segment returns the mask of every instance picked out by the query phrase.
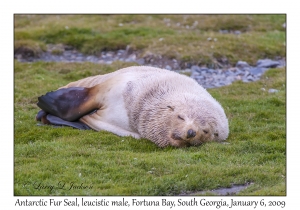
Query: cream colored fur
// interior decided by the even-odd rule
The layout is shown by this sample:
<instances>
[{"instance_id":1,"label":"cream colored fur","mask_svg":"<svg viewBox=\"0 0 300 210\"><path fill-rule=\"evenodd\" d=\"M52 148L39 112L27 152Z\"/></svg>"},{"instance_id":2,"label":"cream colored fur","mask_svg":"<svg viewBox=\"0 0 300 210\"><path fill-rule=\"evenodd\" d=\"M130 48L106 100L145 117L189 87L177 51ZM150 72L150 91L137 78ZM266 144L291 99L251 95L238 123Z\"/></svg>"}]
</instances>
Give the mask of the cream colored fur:
<instances>
[{"instance_id":1,"label":"cream colored fur","mask_svg":"<svg viewBox=\"0 0 300 210\"><path fill-rule=\"evenodd\" d=\"M94 99L99 105L99 110L93 114L84 116L79 120L96 130L106 130L121 136L132 136L135 138L146 138L152 141L161 147L170 145L178 147L193 145L198 145L204 142L225 140L228 136L229 131L228 122L223 109L219 103L203 88L194 80L186 76L170 71L157 68L142 66L135 66L122 69L109 74L90 77L69 84L61 88L74 87L95 87L97 90ZM190 137L186 134L190 130L195 131L195 136Z\"/></svg>"}]
</instances>

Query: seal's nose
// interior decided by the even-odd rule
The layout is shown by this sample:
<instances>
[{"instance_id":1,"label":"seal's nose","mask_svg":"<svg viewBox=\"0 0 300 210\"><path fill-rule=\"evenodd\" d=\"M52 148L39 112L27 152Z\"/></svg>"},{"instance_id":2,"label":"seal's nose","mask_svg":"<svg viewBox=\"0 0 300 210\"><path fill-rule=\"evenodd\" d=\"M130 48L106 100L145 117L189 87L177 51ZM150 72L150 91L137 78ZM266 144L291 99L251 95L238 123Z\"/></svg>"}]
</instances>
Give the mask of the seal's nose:
<instances>
[{"instance_id":1,"label":"seal's nose","mask_svg":"<svg viewBox=\"0 0 300 210\"><path fill-rule=\"evenodd\" d=\"M196 136L196 132L194 130L190 129L189 129L187 133L187 138L191 138Z\"/></svg>"}]
</instances>

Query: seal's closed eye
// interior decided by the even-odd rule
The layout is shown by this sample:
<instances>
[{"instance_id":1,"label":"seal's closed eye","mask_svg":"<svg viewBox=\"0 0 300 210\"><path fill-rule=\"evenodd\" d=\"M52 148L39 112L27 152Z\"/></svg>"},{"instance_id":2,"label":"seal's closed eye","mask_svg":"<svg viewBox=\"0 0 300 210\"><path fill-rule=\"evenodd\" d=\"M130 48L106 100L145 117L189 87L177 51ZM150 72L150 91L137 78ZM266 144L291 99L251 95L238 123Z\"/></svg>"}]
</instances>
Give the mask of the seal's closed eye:
<instances>
[{"instance_id":1,"label":"seal's closed eye","mask_svg":"<svg viewBox=\"0 0 300 210\"><path fill-rule=\"evenodd\" d=\"M184 121L184 118L179 115L178 114L178 118Z\"/></svg>"},{"instance_id":2,"label":"seal's closed eye","mask_svg":"<svg viewBox=\"0 0 300 210\"><path fill-rule=\"evenodd\" d=\"M172 111L176 110L175 109L175 107L173 106L166 106Z\"/></svg>"}]
</instances>

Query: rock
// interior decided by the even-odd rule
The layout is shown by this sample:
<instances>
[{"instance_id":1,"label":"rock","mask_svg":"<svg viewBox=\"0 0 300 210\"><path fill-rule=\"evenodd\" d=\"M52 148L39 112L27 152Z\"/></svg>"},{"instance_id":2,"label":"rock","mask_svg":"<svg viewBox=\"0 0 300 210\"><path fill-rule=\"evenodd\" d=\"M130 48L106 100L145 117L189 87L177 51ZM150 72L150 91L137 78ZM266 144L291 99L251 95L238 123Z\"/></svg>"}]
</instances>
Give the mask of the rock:
<instances>
[{"instance_id":1,"label":"rock","mask_svg":"<svg viewBox=\"0 0 300 210\"><path fill-rule=\"evenodd\" d=\"M124 54L125 50L118 50L117 55L120 56Z\"/></svg>"},{"instance_id":2,"label":"rock","mask_svg":"<svg viewBox=\"0 0 300 210\"><path fill-rule=\"evenodd\" d=\"M236 76L239 76L244 75L244 72L240 70L237 70L235 73Z\"/></svg>"},{"instance_id":3,"label":"rock","mask_svg":"<svg viewBox=\"0 0 300 210\"><path fill-rule=\"evenodd\" d=\"M228 34L230 32L227 30L219 30L219 33L224 34Z\"/></svg>"},{"instance_id":4,"label":"rock","mask_svg":"<svg viewBox=\"0 0 300 210\"><path fill-rule=\"evenodd\" d=\"M171 66L167 65L166 67L165 65L165 69L170 70L172 70Z\"/></svg>"},{"instance_id":5,"label":"rock","mask_svg":"<svg viewBox=\"0 0 300 210\"><path fill-rule=\"evenodd\" d=\"M269 89L268 92L271 93L276 93L280 91L276 89L275 89Z\"/></svg>"},{"instance_id":6,"label":"rock","mask_svg":"<svg viewBox=\"0 0 300 210\"><path fill-rule=\"evenodd\" d=\"M241 68L250 67L250 66L247 62L243 61L238 61L236 65L237 68Z\"/></svg>"},{"instance_id":7,"label":"rock","mask_svg":"<svg viewBox=\"0 0 300 210\"><path fill-rule=\"evenodd\" d=\"M39 58L30 55L29 57L25 57L15 52L15 58L22 62L34 62L38 61L57 62L88 62L104 64L108 65L115 61L132 62L138 63L140 65L147 65L155 67L159 67L178 72L184 74L189 75L205 88L213 88L228 85L237 80L241 80L245 82L250 82L259 80L262 74L271 67L284 67L286 64L284 59L280 57L274 58L277 60L265 59L259 60L255 67L250 66L246 61L238 61L234 67L225 68L221 66L215 65L211 68L202 66L194 65L189 62L183 62L179 60L167 58L163 56L154 54L150 52L143 56L138 52L133 50L129 45L123 50L101 52L97 56L93 55L84 55L72 48L64 45L47 45L48 49L46 52L42 52ZM51 54L51 49L61 49L62 53L60 54ZM269 89L268 93L275 93L279 91L275 89ZM216 41L218 40L209 36L208 41ZM220 31L220 33L227 33L225 29L225 31ZM234 31L230 31L229 33L234 33Z\"/></svg>"},{"instance_id":8,"label":"rock","mask_svg":"<svg viewBox=\"0 0 300 210\"><path fill-rule=\"evenodd\" d=\"M199 66L193 65L191 68L192 71L195 71L201 73L201 70Z\"/></svg>"},{"instance_id":9,"label":"rock","mask_svg":"<svg viewBox=\"0 0 300 210\"><path fill-rule=\"evenodd\" d=\"M262 60L258 60L256 64L258 66L256 67L267 68L274 68L280 65L280 62L271 60L269 59L264 59Z\"/></svg>"},{"instance_id":10,"label":"rock","mask_svg":"<svg viewBox=\"0 0 300 210\"><path fill-rule=\"evenodd\" d=\"M251 68L250 70L251 74L256 75L262 76L261 75L268 69L266 68L254 67L256 68Z\"/></svg>"},{"instance_id":11,"label":"rock","mask_svg":"<svg viewBox=\"0 0 300 210\"><path fill-rule=\"evenodd\" d=\"M135 61L140 65L144 65L145 64L145 60L142 58L139 59Z\"/></svg>"},{"instance_id":12,"label":"rock","mask_svg":"<svg viewBox=\"0 0 300 210\"><path fill-rule=\"evenodd\" d=\"M255 81L255 78L251 75L249 75L246 77L248 81Z\"/></svg>"},{"instance_id":13,"label":"rock","mask_svg":"<svg viewBox=\"0 0 300 210\"><path fill-rule=\"evenodd\" d=\"M202 80L206 78L203 76L195 76L196 81L197 80Z\"/></svg>"},{"instance_id":14,"label":"rock","mask_svg":"<svg viewBox=\"0 0 300 210\"><path fill-rule=\"evenodd\" d=\"M234 76L227 76L225 79L228 84L230 84L235 80Z\"/></svg>"},{"instance_id":15,"label":"rock","mask_svg":"<svg viewBox=\"0 0 300 210\"><path fill-rule=\"evenodd\" d=\"M136 62L136 55L135 54L131 54L127 59L124 60L127 62Z\"/></svg>"},{"instance_id":16,"label":"rock","mask_svg":"<svg viewBox=\"0 0 300 210\"><path fill-rule=\"evenodd\" d=\"M191 71L191 76L189 77L194 78L195 78L200 75L200 73L196 71Z\"/></svg>"}]
</instances>

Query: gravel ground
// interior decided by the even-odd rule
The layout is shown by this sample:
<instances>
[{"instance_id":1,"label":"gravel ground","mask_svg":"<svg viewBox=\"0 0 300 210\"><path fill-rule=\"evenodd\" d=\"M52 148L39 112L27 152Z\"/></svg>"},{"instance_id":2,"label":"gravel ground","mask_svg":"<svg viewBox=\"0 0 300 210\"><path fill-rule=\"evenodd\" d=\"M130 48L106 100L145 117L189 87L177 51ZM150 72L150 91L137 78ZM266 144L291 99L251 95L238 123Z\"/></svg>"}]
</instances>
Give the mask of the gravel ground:
<instances>
[{"instance_id":1,"label":"gravel ground","mask_svg":"<svg viewBox=\"0 0 300 210\"><path fill-rule=\"evenodd\" d=\"M27 51L15 53L15 58L21 62L34 62L38 61L59 62L89 62L105 64L110 64L115 61L132 62L136 63L139 65L144 65L157 67L175 71L189 75L205 88L215 88L228 85L237 80L241 80L244 82L250 82L259 80L262 74L270 68L283 67L286 65L285 59L272 60L270 59L264 59L258 60L255 66L250 66L246 61L238 61L235 66L227 66L227 68L221 67L214 69L183 63L175 59L169 59L159 55L149 55L141 57L138 52L132 52L129 47L123 50L102 52L98 55L85 55L68 46L62 45L48 45L48 50L35 57L33 57L31 53ZM270 89L269 92L271 93L278 92L275 89Z\"/></svg>"}]
</instances>

